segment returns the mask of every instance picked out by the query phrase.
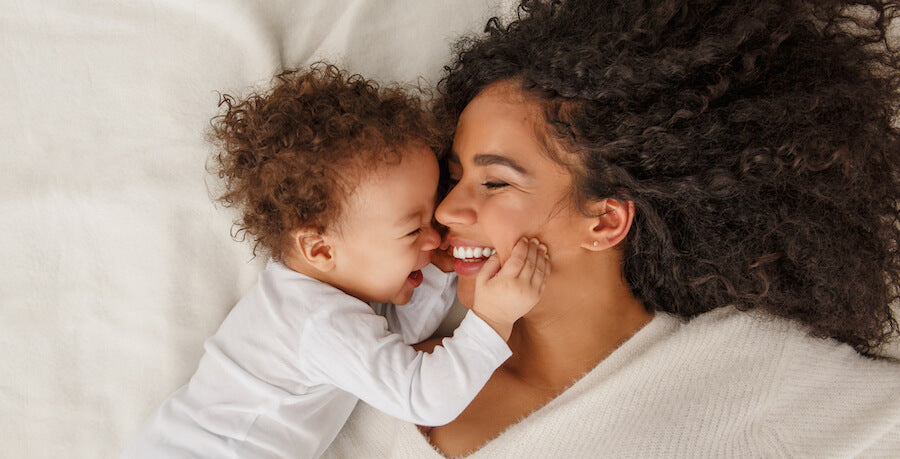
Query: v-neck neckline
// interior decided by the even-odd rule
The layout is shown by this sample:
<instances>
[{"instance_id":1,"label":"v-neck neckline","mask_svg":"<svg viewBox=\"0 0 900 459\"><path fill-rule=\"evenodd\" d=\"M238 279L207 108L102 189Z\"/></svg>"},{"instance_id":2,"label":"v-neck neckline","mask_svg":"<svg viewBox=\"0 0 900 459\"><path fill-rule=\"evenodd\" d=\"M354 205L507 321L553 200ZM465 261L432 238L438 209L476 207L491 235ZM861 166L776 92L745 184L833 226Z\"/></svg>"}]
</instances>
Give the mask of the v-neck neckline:
<instances>
[{"instance_id":1,"label":"v-neck neckline","mask_svg":"<svg viewBox=\"0 0 900 459\"><path fill-rule=\"evenodd\" d=\"M522 417L519 421L506 427L496 436L464 458L493 457L503 452L493 447L504 437L512 434L528 425L528 421L567 402L590 389L633 361L641 354L650 349L653 345L672 333L681 325L681 321L674 316L657 311L652 319L592 369L583 375L546 404ZM446 458L414 424L403 422L400 427L401 432L410 428L409 434L400 436L415 439L420 449L432 451L436 458Z\"/></svg>"}]
</instances>

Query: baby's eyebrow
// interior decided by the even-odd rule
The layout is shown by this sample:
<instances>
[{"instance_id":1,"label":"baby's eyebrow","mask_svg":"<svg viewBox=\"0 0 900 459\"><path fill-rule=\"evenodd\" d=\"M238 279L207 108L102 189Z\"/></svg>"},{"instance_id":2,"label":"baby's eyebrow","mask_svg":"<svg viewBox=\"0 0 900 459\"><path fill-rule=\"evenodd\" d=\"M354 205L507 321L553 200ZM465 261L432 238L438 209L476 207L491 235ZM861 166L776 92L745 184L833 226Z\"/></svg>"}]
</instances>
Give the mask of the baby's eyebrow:
<instances>
[{"instance_id":1,"label":"baby's eyebrow","mask_svg":"<svg viewBox=\"0 0 900 459\"><path fill-rule=\"evenodd\" d=\"M419 219L421 214L421 212L417 210L416 210L397 220L396 225L401 226L415 219Z\"/></svg>"}]
</instances>

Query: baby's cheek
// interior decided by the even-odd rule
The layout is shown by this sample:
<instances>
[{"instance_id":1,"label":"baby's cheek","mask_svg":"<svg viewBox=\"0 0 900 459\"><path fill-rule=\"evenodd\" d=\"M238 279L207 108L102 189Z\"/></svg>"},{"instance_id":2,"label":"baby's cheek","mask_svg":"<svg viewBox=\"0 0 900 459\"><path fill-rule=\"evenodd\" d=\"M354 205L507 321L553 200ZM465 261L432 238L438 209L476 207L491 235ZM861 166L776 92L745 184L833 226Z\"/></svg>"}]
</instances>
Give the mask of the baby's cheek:
<instances>
[{"instance_id":1,"label":"baby's cheek","mask_svg":"<svg viewBox=\"0 0 900 459\"><path fill-rule=\"evenodd\" d=\"M454 260L451 254L448 250L435 249L435 250L430 252L430 262L444 272L449 272L453 271L453 262Z\"/></svg>"}]
</instances>

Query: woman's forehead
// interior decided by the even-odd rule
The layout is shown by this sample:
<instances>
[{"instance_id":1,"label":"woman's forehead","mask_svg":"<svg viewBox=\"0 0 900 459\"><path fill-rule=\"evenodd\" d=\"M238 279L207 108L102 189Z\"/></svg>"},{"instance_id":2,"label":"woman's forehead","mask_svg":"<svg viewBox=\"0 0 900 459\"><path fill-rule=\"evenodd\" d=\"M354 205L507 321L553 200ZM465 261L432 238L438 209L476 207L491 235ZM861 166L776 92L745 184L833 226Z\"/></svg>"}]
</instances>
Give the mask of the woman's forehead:
<instances>
[{"instance_id":1,"label":"woman's forehead","mask_svg":"<svg viewBox=\"0 0 900 459\"><path fill-rule=\"evenodd\" d=\"M458 163L461 156L471 161L474 157L496 154L518 157L520 162L534 162L544 164L548 161L569 171L578 164L577 158L566 153L572 153L562 146L550 130L544 115L544 105L526 94L518 81L503 81L492 84L480 92L467 106L459 118L451 156L455 156Z\"/></svg>"},{"instance_id":2,"label":"woman's forehead","mask_svg":"<svg viewBox=\"0 0 900 459\"><path fill-rule=\"evenodd\" d=\"M503 150L513 144L537 142L536 124L542 121L538 105L528 101L520 92L502 87L489 87L480 93L468 104L458 120L454 144L454 149L457 154L469 153L471 149L484 154L489 150Z\"/></svg>"},{"instance_id":3,"label":"woman's forehead","mask_svg":"<svg viewBox=\"0 0 900 459\"><path fill-rule=\"evenodd\" d=\"M480 107L485 105L497 108L503 108L518 107L518 109L523 111L530 110L535 110L535 114L539 112L540 106L525 93L522 89L521 83L516 80L502 80L489 85L476 94L476 96L468 103L463 111L464 115L472 107Z\"/></svg>"}]
</instances>

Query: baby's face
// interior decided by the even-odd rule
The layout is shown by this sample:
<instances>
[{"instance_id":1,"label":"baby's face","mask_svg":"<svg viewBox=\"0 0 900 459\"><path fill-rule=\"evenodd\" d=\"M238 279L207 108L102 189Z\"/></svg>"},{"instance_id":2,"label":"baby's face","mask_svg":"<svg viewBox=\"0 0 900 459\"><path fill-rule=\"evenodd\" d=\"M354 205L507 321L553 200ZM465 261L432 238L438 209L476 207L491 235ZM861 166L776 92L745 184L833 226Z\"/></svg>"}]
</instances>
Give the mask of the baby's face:
<instances>
[{"instance_id":1,"label":"baby's face","mask_svg":"<svg viewBox=\"0 0 900 459\"><path fill-rule=\"evenodd\" d=\"M340 229L333 241L336 280L342 290L362 300L403 304L409 301L414 290L422 281L421 268L429 264L431 251L439 245L440 239L432 224L439 173L437 161L432 151L424 145L405 149L400 164L383 166L365 176L348 201L340 223Z\"/></svg>"}]
</instances>

